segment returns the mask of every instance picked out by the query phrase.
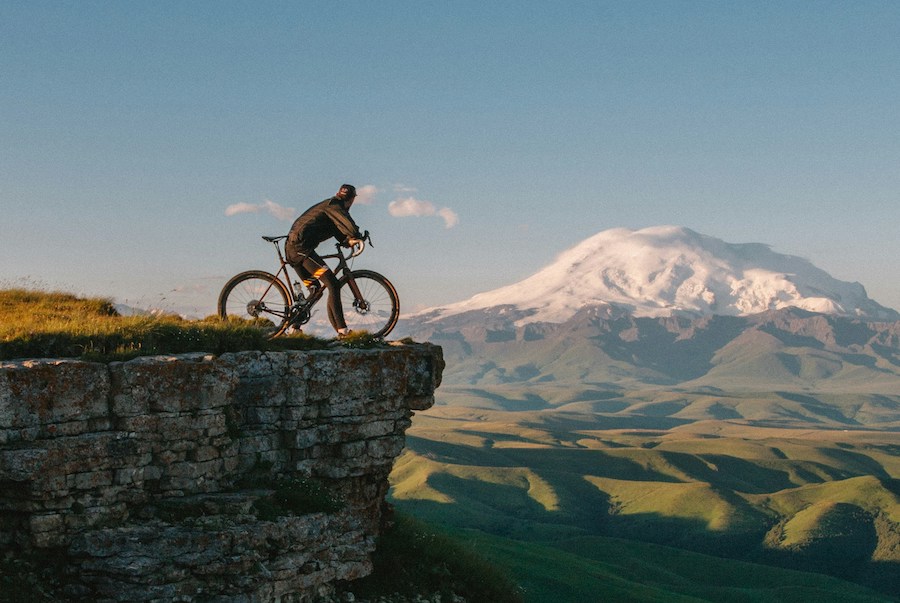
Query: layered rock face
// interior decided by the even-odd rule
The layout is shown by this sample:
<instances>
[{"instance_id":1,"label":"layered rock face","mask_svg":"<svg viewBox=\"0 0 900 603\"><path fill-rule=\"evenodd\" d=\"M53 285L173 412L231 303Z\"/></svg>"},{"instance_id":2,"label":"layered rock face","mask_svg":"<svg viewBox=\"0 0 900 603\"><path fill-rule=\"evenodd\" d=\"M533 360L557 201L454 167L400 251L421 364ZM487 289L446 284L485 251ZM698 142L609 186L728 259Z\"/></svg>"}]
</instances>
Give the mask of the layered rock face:
<instances>
[{"instance_id":1,"label":"layered rock face","mask_svg":"<svg viewBox=\"0 0 900 603\"><path fill-rule=\"evenodd\" d=\"M444 366L440 347L417 343L381 349L296 352L247 352L212 356L200 354L146 358L111 365L67 360L35 360L0 363L0 553L33 560L54 559L53 585L57 598L121 601L155 600L306 601L328 593L334 580L352 580L371 572L370 554L381 522L390 469L401 450L412 411L430 408Z\"/></svg>"}]
</instances>

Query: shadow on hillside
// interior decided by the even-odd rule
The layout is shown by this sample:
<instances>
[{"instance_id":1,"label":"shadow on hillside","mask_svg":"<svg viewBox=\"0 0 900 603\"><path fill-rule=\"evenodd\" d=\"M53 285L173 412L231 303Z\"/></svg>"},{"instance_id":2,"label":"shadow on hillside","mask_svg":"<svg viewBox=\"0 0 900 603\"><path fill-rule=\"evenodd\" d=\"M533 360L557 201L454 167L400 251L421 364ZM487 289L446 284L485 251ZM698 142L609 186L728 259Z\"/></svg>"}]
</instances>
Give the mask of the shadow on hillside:
<instances>
[{"instance_id":1,"label":"shadow on hillside","mask_svg":"<svg viewBox=\"0 0 900 603\"><path fill-rule=\"evenodd\" d=\"M871 555L877 545L874 530L870 528L852 536L856 541L846 537L835 538L833 541L802 550L780 550L760 547L758 543L743 556L734 557L757 563L793 570L825 574L869 587L894 597L900 592L900 562L890 561L872 561Z\"/></svg>"},{"instance_id":2,"label":"shadow on hillside","mask_svg":"<svg viewBox=\"0 0 900 603\"><path fill-rule=\"evenodd\" d=\"M816 417L823 417L828 421L844 425L857 426L861 424L858 421L848 417L832 404L826 403L812 396L795 392L783 391L776 391L775 394L789 401L795 402L812 415Z\"/></svg>"},{"instance_id":3,"label":"shadow on hillside","mask_svg":"<svg viewBox=\"0 0 900 603\"><path fill-rule=\"evenodd\" d=\"M480 388L463 389L459 393L464 393L476 399L483 399L489 401L499 409L506 411L534 411L552 408L552 405L544 398L536 394L528 392L517 398L508 397L496 392Z\"/></svg>"},{"instance_id":4,"label":"shadow on hillside","mask_svg":"<svg viewBox=\"0 0 900 603\"><path fill-rule=\"evenodd\" d=\"M521 425L563 434L569 434L574 431L585 430L634 430L665 431L694 422L694 419L685 419L662 415L658 416L616 414L614 415L557 411L550 413L543 413L535 416L535 420L520 420Z\"/></svg>"},{"instance_id":5,"label":"shadow on hillside","mask_svg":"<svg viewBox=\"0 0 900 603\"><path fill-rule=\"evenodd\" d=\"M874 459L861 453L844 450L837 448L822 448L819 452L829 458L834 459L839 466L850 470L846 472L848 477L855 475L871 475L880 478L887 488L890 482L893 481L891 475L884 469L883 465Z\"/></svg>"},{"instance_id":6,"label":"shadow on hillside","mask_svg":"<svg viewBox=\"0 0 900 603\"><path fill-rule=\"evenodd\" d=\"M716 316L703 326L693 326L689 319L667 319L637 318L632 320L598 321L595 325L602 333L591 338L595 344L614 360L652 369L678 382L696 379L706 374L712 367L712 359L719 350L739 335L747 327L743 321L735 317ZM636 338L631 338L625 334L630 331L636 332Z\"/></svg>"},{"instance_id":7,"label":"shadow on hillside","mask_svg":"<svg viewBox=\"0 0 900 603\"><path fill-rule=\"evenodd\" d=\"M900 358L898 358L897 351L895 347L874 343L869 346L878 356L893 365L900 367Z\"/></svg>"},{"instance_id":8,"label":"shadow on hillside","mask_svg":"<svg viewBox=\"0 0 900 603\"><path fill-rule=\"evenodd\" d=\"M664 452L660 453L668 462L696 480L714 485L718 490L727 489L749 494L766 493L796 487L787 471L762 466L735 456L720 454L703 454L697 455L689 453Z\"/></svg>"},{"instance_id":9,"label":"shadow on hillside","mask_svg":"<svg viewBox=\"0 0 900 603\"><path fill-rule=\"evenodd\" d=\"M772 516L750 504L742 494L769 493L796 487L787 472L728 455L699 455L675 452L635 452L633 459L613 451L578 449L481 448L409 437L408 446L419 454L454 467L451 471L433 473L427 477L428 485L449 497L453 503L439 503L427 500L394 500L397 505L422 518L460 528L475 528L495 535L529 541L553 542L581 534L637 540L719 556L797 570L824 573L893 594L900 591L900 563L870 561L877 548L887 550L900 548L900 528L886 516L873 516L854 505L839 503L824 522L788 548L782 544L792 528L787 518L777 523ZM708 484L719 499L673 508L673 516L655 512L629 512L620 508L611 496L585 479L585 475L615 480L626 490L640 482L659 484ZM849 469L847 474L885 475L884 469L869 458L843 449L826 452ZM725 529L713 530L709 527L723 511L726 515ZM900 491L900 480L882 479L889 492ZM493 468L518 468L522 473L504 474ZM680 472L692 481L675 479L672 472ZM713 512L714 503L722 510Z\"/></svg>"},{"instance_id":10,"label":"shadow on hillside","mask_svg":"<svg viewBox=\"0 0 900 603\"><path fill-rule=\"evenodd\" d=\"M549 511L514 486L481 482L445 475L428 482L439 490L453 493L455 502L450 504L421 500L392 501L400 508L428 521L456 528L475 529L494 535L523 541L549 544L582 535L602 536L651 543L708 555L806 572L825 574L862 585L892 596L900 591L900 562L870 561L877 542L871 525L854 533L799 550L782 550L767 548L763 544L768 526L740 531L711 531L704 521L646 513L623 516L615 514L608 498L596 488L583 488L575 482L568 485L576 487L559 504L569 511ZM555 480L556 486L571 478L561 477Z\"/></svg>"},{"instance_id":11,"label":"shadow on hillside","mask_svg":"<svg viewBox=\"0 0 900 603\"><path fill-rule=\"evenodd\" d=\"M501 456L486 454L485 449L463 445L436 441L406 434L406 448L415 452L428 459L442 463L479 467L511 467L516 466Z\"/></svg>"}]
</instances>

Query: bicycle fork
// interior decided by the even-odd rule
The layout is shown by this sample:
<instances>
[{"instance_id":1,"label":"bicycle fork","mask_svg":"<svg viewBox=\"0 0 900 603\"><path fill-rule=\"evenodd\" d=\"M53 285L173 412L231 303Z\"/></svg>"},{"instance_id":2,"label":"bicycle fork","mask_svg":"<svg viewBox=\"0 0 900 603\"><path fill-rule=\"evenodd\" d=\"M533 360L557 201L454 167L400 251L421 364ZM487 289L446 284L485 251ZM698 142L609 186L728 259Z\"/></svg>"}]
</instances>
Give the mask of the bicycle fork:
<instances>
[{"instance_id":1,"label":"bicycle fork","mask_svg":"<svg viewBox=\"0 0 900 603\"><path fill-rule=\"evenodd\" d=\"M352 292L354 297L354 300L353 304L356 309L363 311L368 311L368 302L364 299L363 295L351 273L348 270L347 275L347 284Z\"/></svg>"}]
</instances>

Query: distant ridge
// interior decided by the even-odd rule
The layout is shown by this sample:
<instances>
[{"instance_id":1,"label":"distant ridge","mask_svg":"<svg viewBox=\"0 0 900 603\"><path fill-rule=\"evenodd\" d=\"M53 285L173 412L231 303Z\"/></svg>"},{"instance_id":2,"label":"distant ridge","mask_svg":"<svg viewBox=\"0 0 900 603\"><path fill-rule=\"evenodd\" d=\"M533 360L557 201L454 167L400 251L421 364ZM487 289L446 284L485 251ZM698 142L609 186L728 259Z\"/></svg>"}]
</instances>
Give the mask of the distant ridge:
<instances>
[{"instance_id":1,"label":"distant ridge","mask_svg":"<svg viewBox=\"0 0 900 603\"><path fill-rule=\"evenodd\" d=\"M679 226L660 226L637 230L618 228L600 232L560 254L552 264L520 282L476 295L468 300L419 312L413 319L428 321L472 311L504 307L506 312L517 314L516 324L566 322L586 308L601 307L610 315L626 312L636 317L688 316L695 317L710 315L745 316L793 307L813 312L878 321L900 321L900 313L870 300L862 284L837 280L804 258L776 253L767 245L759 243L732 244Z\"/></svg>"},{"instance_id":2,"label":"distant ridge","mask_svg":"<svg viewBox=\"0 0 900 603\"><path fill-rule=\"evenodd\" d=\"M900 506L897 436L900 431L900 314L869 299L861 284L838 281L805 259L775 253L764 244L731 244L684 228L665 226L635 231L619 229L598 233L559 255L552 264L523 281L406 318L395 330L441 346L446 365L434 407L414 421L408 450L392 481L396 503L428 518L528 542L544 539L593 560L605 554L613 569L601 586L586 587L578 600L596 600L626 564L630 575L641 576L640 562L622 562L628 541L655 542L681 554L687 549L735 559L840 576L896 596L900 591ZM791 587L789 596L818 601L889 600L874 591L856 598L825 587L820 574L803 595ZM742 577L739 596L775 599L786 592L780 578L754 567L760 590ZM577 558L558 565L544 600L560 599L558 572L568 571ZM712 575L705 565L678 582L694 585ZM716 600L737 596L738 588L717 594L705 587L696 596ZM514 542L505 558L519 563L529 546ZM661 572L654 569L635 581L659 587ZM526 569L528 581L550 556L542 553ZM604 597L617 601L639 591L627 586ZM598 537L623 539L617 543L590 541Z\"/></svg>"}]
</instances>

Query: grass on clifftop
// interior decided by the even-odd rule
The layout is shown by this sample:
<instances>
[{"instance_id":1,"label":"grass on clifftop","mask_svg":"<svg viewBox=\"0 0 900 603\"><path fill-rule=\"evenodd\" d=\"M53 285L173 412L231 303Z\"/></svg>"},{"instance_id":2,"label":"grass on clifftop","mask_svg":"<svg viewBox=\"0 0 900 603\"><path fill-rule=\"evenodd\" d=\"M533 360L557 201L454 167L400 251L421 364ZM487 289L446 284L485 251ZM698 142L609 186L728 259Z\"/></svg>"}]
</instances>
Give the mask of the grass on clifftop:
<instances>
[{"instance_id":1,"label":"grass on clifftop","mask_svg":"<svg viewBox=\"0 0 900 603\"><path fill-rule=\"evenodd\" d=\"M320 349L329 345L327 340L305 335L285 337L270 342L252 321L223 321L214 316L195 321L187 320L175 315L120 316L109 300L97 298L82 298L66 293L51 293L21 289L0 290L0 359L52 357L57 358L79 358L98 361L123 360L146 355L198 352L221 353L245 350L298 349Z\"/></svg>"}]
</instances>

